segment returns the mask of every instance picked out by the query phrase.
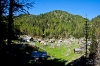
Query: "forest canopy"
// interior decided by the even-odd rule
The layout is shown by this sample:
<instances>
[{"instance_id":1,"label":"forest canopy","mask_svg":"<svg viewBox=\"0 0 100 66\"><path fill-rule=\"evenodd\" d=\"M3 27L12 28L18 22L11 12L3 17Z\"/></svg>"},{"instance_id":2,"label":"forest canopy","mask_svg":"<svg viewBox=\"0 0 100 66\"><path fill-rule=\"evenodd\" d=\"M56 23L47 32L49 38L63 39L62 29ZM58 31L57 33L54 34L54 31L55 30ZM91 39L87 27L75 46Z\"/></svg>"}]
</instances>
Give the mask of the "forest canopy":
<instances>
[{"instance_id":1,"label":"forest canopy","mask_svg":"<svg viewBox=\"0 0 100 66\"><path fill-rule=\"evenodd\" d=\"M78 15L74 15L69 13L65 11L59 10L54 10L43 14L38 15L26 14L22 14L18 16L14 19L14 27L15 29L20 31L23 34L32 35L30 36L37 37L42 37L43 33L45 36L45 38L67 38L71 36L69 35L71 35L77 38L84 37L85 35L84 30L86 29L84 28L85 26L86 19L88 22L88 25L96 26L97 29L98 27L99 24L98 24L100 21L100 16L98 16L92 19L93 20L88 20L88 19L81 17L83 16ZM90 35L91 31L92 27L88 27L90 28L88 32L89 32ZM95 25L93 24L94 22L95 24Z\"/></svg>"}]
</instances>

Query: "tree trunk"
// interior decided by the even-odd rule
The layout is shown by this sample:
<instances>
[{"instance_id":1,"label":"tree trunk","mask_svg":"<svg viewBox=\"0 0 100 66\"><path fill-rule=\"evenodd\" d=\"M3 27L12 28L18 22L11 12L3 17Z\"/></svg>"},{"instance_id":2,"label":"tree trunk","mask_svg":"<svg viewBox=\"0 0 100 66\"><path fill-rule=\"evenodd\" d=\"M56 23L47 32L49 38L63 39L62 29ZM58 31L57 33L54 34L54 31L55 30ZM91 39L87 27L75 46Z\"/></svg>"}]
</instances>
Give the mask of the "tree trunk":
<instances>
[{"instance_id":1,"label":"tree trunk","mask_svg":"<svg viewBox=\"0 0 100 66\"><path fill-rule=\"evenodd\" d=\"M12 19L13 13L13 1L15 0L10 0L9 10L9 14L8 27L8 45L11 45L11 42L12 30L13 18Z\"/></svg>"}]
</instances>

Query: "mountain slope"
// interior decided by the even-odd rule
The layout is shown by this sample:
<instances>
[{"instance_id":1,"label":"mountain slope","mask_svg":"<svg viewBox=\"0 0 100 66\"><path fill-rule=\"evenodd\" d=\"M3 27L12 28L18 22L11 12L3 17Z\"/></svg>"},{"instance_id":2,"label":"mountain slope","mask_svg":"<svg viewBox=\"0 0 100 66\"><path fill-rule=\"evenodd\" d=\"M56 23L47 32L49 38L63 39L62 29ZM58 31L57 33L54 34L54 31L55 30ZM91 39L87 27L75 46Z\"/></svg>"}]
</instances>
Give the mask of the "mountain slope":
<instances>
[{"instance_id":1,"label":"mountain slope","mask_svg":"<svg viewBox=\"0 0 100 66\"><path fill-rule=\"evenodd\" d=\"M24 33L22 34L27 34L31 35L35 37L42 37L43 33L45 36L45 38L54 38L52 37L57 38L62 38L60 37L64 38L69 37L71 35L72 35L77 38L85 36L84 35L84 26L86 19L79 15L74 15L64 11L58 10L53 10L55 11L51 11L43 14L37 15L29 15L25 14L21 15L14 19L14 22L15 28L20 30L20 32Z\"/></svg>"}]
</instances>

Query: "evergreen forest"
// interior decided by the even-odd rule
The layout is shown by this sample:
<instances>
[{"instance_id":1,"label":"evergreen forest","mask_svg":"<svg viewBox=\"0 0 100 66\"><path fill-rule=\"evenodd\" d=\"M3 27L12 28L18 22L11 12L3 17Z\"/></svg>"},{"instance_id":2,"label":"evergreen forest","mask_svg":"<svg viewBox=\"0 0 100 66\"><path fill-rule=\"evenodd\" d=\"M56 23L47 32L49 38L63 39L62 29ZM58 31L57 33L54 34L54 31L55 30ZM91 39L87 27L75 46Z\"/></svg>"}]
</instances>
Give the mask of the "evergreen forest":
<instances>
[{"instance_id":1,"label":"evergreen forest","mask_svg":"<svg viewBox=\"0 0 100 66\"><path fill-rule=\"evenodd\" d=\"M16 16L12 19L14 20L13 29L14 33L19 34L29 35L33 37L39 38L43 36L43 34L45 38L57 38L55 39L64 38L69 38L70 36L74 36L76 38L85 37L85 24L87 20L88 25L87 23L88 27L87 26L88 30L88 34L90 38L94 30L92 29L96 29L95 31L96 35L99 35L100 31L99 33L99 28L98 28L100 25L100 17L99 15L90 20L79 15L74 15L69 13L65 11L59 10L53 10L55 11L51 11L43 14L38 15L26 14L22 14L18 16Z\"/></svg>"}]
</instances>

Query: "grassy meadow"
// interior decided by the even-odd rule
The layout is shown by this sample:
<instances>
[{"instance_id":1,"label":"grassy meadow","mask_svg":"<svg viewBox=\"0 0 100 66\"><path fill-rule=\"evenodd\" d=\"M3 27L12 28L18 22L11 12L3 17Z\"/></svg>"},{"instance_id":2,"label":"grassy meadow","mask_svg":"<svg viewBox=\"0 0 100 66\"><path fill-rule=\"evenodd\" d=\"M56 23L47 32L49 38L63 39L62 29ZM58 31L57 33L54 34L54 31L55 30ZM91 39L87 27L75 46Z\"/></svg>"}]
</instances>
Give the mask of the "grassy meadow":
<instances>
[{"instance_id":1,"label":"grassy meadow","mask_svg":"<svg viewBox=\"0 0 100 66\"><path fill-rule=\"evenodd\" d=\"M79 44L77 44L74 42L73 42L69 44L65 43L66 42L56 43L47 43L47 44L45 47L44 45L39 43L40 42L35 42L35 45L41 48L38 50L43 51L46 51L47 53L47 55L51 56L58 59L65 60L67 61L66 64L78 58L84 54L84 52L80 53L74 53L74 49L73 51L74 48L79 48ZM57 46L57 44L60 44L60 46ZM41 49L42 49L43 50L41 50Z\"/></svg>"}]
</instances>

